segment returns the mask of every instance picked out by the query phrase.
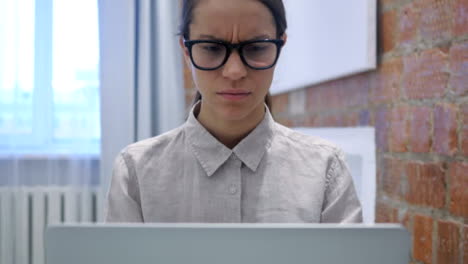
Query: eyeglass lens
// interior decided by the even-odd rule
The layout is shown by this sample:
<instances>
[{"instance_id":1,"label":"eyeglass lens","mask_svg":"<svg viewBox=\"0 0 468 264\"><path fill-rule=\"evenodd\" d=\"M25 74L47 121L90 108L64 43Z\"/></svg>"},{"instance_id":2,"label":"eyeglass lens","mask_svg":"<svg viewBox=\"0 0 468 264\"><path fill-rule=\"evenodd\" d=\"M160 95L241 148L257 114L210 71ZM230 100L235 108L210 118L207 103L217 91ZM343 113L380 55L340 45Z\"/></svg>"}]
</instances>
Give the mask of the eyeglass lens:
<instances>
[{"instance_id":1,"label":"eyeglass lens","mask_svg":"<svg viewBox=\"0 0 468 264\"><path fill-rule=\"evenodd\" d=\"M271 66L275 62L277 55L277 47L275 43L267 42L255 42L243 46L241 53L246 63L253 68L263 68ZM216 68L222 65L226 57L227 47L224 45L216 43L197 43L192 46L192 56L195 64L200 67L205 68Z\"/></svg>"}]
</instances>

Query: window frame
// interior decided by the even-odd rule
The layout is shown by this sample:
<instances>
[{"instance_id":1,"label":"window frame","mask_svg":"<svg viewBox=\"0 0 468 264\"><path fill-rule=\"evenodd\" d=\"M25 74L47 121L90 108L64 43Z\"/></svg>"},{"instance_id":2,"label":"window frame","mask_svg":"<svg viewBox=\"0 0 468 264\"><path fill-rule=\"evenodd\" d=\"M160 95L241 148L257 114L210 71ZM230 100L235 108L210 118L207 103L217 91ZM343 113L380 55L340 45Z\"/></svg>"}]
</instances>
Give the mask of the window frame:
<instances>
[{"instance_id":1,"label":"window frame","mask_svg":"<svg viewBox=\"0 0 468 264\"><path fill-rule=\"evenodd\" d=\"M100 140L95 141L85 140L75 140L72 142L65 140L54 140L54 93L52 84L53 74L53 34L54 0L41 0L40 3L36 0L34 0L34 53L32 105L31 109L32 115L31 133L22 135L12 134L0 136L0 154L9 154L13 153L24 154L42 154L46 155L63 153L70 154L97 156L100 154ZM0 112L12 107L8 105L0 105Z\"/></svg>"}]
</instances>

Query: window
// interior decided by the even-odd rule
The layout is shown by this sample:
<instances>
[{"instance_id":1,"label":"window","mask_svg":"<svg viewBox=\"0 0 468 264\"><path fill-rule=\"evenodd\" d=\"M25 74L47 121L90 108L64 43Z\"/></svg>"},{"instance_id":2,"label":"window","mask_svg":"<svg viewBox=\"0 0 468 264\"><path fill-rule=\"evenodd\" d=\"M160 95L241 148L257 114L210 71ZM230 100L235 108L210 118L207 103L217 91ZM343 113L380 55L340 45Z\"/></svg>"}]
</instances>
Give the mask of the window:
<instances>
[{"instance_id":1,"label":"window","mask_svg":"<svg viewBox=\"0 0 468 264\"><path fill-rule=\"evenodd\" d=\"M63 153L95 155L99 153L100 144L99 85L99 53L97 0L64 1L60 0L1 0L0 6L0 153L29 153L48 154Z\"/></svg>"}]
</instances>

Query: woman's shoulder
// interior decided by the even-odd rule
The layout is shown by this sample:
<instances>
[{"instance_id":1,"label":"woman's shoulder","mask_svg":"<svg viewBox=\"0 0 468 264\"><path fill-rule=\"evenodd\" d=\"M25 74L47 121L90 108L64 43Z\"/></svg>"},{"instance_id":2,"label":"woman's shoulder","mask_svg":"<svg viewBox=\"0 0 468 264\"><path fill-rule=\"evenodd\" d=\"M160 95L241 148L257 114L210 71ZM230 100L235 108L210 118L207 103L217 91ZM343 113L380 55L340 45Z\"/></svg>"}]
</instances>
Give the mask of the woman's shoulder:
<instances>
[{"instance_id":1,"label":"woman's shoulder","mask_svg":"<svg viewBox=\"0 0 468 264\"><path fill-rule=\"evenodd\" d=\"M126 156L130 156L135 159L139 159L146 155L151 155L152 157L162 155L164 154L164 152L176 150L181 147L184 140L184 130L182 125L176 128L154 137L138 141L127 146L120 152Z\"/></svg>"},{"instance_id":2,"label":"woman's shoulder","mask_svg":"<svg viewBox=\"0 0 468 264\"><path fill-rule=\"evenodd\" d=\"M342 153L342 150L336 144L332 142L317 136L305 134L305 133L289 128L278 123L275 123L275 130L276 134L275 136L277 141L282 142L293 148L300 150L309 151L319 151L327 153L331 155L337 155Z\"/></svg>"}]
</instances>

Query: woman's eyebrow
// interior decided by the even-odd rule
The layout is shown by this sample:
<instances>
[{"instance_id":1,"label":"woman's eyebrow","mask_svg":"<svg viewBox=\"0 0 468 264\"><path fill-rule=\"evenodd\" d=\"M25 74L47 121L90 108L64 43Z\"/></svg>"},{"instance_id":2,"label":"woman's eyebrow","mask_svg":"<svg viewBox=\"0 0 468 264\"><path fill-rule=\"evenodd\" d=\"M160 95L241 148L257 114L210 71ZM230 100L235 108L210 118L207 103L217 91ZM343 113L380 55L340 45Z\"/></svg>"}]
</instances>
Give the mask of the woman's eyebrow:
<instances>
[{"instance_id":1,"label":"woman's eyebrow","mask_svg":"<svg viewBox=\"0 0 468 264\"><path fill-rule=\"evenodd\" d=\"M202 39L211 40L222 41L226 41L223 39L219 38L212 35L204 34L202 34L197 38ZM269 36L265 34L261 34L263 35L258 35L253 37L246 40L245 41L257 40L270 39L271 39L270 36Z\"/></svg>"},{"instance_id":2,"label":"woman's eyebrow","mask_svg":"<svg viewBox=\"0 0 468 264\"><path fill-rule=\"evenodd\" d=\"M220 38L214 37L216 36L203 34L201 35L199 35L199 39L203 39L212 40L222 41L222 39Z\"/></svg>"},{"instance_id":3,"label":"woman's eyebrow","mask_svg":"<svg viewBox=\"0 0 468 264\"><path fill-rule=\"evenodd\" d=\"M249 39L250 40L260 40L267 39L271 39L270 36L269 36L265 34L261 35L258 35L254 37Z\"/></svg>"}]
</instances>

